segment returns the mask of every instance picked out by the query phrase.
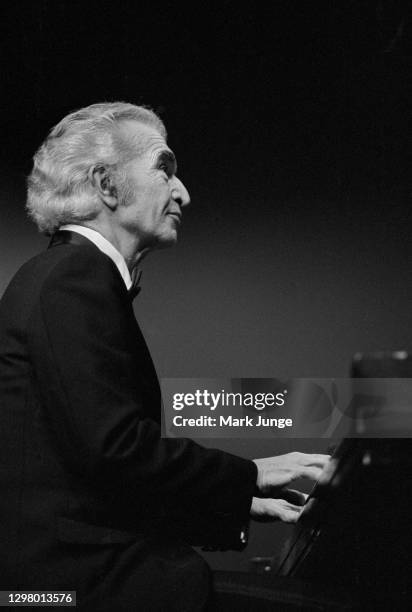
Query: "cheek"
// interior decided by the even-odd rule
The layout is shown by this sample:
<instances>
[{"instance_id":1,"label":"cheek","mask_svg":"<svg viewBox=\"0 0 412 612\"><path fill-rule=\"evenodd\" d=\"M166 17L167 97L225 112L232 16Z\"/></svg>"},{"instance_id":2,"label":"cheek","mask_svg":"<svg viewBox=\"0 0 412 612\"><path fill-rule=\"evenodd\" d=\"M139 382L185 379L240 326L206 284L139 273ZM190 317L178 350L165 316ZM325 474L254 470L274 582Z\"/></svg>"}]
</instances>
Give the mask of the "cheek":
<instances>
[{"instance_id":1,"label":"cheek","mask_svg":"<svg viewBox=\"0 0 412 612\"><path fill-rule=\"evenodd\" d=\"M128 182L124 182L119 189L119 198L121 205L128 206L132 204L136 201L136 192L132 184Z\"/></svg>"},{"instance_id":2,"label":"cheek","mask_svg":"<svg viewBox=\"0 0 412 612\"><path fill-rule=\"evenodd\" d=\"M149 210L151 211L153 218L162 219L167 219L166 213L167 213L169 205L169 198L164 189L153 189L148 195L146 202L147 202L149 206Z\"/></svg>"}]
</instances>

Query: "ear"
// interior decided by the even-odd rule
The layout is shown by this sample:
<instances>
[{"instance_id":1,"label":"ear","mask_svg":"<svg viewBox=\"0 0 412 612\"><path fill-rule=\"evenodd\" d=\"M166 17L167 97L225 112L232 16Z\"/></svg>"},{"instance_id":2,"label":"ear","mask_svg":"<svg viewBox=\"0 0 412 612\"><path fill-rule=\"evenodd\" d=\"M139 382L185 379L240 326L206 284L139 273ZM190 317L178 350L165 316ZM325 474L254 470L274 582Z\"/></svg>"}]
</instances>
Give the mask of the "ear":
<instances>
[{"instance_id":1,"label":"ear","mask_svg":"<svg viewBox=\"0 0 412 612\"><path fill-rule=\"evenodd\" d=\"M114 210L118 204L117 191L110 174L105 166L99 165L91 167L88 174L88 178L102 200L110 209Z\"/></svg>"}]
</instances>

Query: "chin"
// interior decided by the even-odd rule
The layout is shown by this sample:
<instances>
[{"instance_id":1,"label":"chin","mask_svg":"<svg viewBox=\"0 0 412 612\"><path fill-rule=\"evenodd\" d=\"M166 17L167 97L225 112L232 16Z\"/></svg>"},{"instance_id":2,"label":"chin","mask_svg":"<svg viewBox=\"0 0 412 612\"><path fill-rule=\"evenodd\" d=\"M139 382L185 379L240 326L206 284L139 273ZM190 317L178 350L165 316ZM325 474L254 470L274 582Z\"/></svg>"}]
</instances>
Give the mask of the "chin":
<instances>
[{"instance_id":1,"label":"chin","mask_svg":"<svg viewBox=\"0 0 412 612\"><path fill-rule=\"evenodd\" d=\"M173 246L177 243L178 235L177 237L177 232L178 231L175 230L168 232L158 237L156 247L157 248L159 249L166 248Z\"/></svg>"}]
</instances>

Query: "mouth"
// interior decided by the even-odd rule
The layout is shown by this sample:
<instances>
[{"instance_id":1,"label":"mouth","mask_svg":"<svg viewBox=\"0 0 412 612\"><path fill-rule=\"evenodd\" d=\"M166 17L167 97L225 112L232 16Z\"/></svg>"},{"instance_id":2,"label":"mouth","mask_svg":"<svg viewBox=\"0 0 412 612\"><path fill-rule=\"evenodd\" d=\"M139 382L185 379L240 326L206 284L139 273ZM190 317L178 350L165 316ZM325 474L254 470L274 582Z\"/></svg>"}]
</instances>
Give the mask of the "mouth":
<instances>
[{"instance_id":1,"label":"mouth","mask_svg":"<svg viewBox=\"0 0 412 612\"><path fill-rule=\"evenodd\" d=\"M182 215L180 213L176 212L169 212L167 214L180 224L181 223L181 219Z\"/></svg>"}]
</instances>

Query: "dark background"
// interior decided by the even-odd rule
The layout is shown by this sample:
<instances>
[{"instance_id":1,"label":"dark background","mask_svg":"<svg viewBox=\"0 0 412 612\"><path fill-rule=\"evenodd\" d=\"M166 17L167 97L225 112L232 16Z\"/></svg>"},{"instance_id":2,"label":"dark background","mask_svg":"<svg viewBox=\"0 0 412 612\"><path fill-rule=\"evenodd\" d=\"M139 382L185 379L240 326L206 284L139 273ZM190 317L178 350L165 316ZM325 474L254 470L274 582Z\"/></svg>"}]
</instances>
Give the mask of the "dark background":
<instances>
[{"instance_id":1,"label":"dark background","mask_svg":"<svg viewBox=\"0 0 412 612\"><path fill-rule=\"evenodd\" d=\"M346 377L353 352L412 348L410 119L412 74L411 9L407 1L354 1L249 3L247 10L235 2L208 3L206 9L194 2L189 10L178 3L41 1L33 3L13 2L1 9L1 76L0 293L19 265L48 244L24 216L25 177L30 170L31 157L50 127L71 110L98 101L124 100L153 107L163 118L179 162L179 174L191 193L192 205L186 211L179 244L175 249L150 256L144 265L143 291L136 302L136 313L148 340L160 377ZM289 528L255 525L247 552L208 556L214 566L246 569L249 556L275 553ZM278 453L294 448L317 450L321 443L231 441L218 445L249 457Z\"/></svg>"}]
</instances>

